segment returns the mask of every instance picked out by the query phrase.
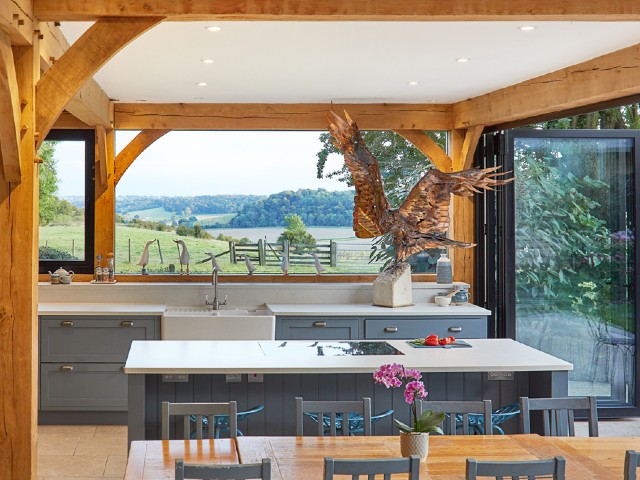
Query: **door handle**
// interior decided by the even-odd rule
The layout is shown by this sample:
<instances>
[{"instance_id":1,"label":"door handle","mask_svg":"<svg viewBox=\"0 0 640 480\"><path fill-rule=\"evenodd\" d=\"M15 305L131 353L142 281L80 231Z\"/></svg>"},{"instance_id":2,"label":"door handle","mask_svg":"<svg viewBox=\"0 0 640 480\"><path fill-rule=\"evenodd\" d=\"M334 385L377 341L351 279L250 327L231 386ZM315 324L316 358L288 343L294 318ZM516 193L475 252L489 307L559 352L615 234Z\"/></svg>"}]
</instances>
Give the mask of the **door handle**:
<instances>
[{"instance_id":1,"label":"door handle","mask_svg":"<svg viewBox=\"0 0 640 480\"><path fill-rule=\"evenodd\" d=\"M317 322L313 322L313 327L326 327L327 323L324 321L315 321Z\"/></svg>"},{"instance_id":2,"label":"door handle","mask_svg":"<svg viewBox=\"0 0 640 480\"><path fill-rule=\"evenodd\" d=\"M73 371L74 367L71 365L63 365L60 367L60 371L65 372L69 372Z\"/></svg>"},{"instance_id":3,"label":"door handle","mask_svg":"<svg viewBox=\"0 0 640 480\"><path fill-rule=\"evenodd\" d=\"M121 327L133 327L134 323L133 321L122 321L121 323Z\"/></svg>"},{"instance_id":4,"label":"door handle","mask_svg":"<svg viewBox=\"0 0 640 480\"><path fill-rule=\"evenodd\" d=\"M73 321L65 320L66 321L61 321L60 324L63 327L72 327L74 325Z\"/></svg>"},{"instance_id":5,"label":"door handle","mask_svg":"<svg viewBox=\"0 0 640 480\"><path fill-rule=\"evenodd\" d=\"M458 333L462 331L462 327L456 326L452 326L448 328L448 331L454 333Z\"/></svg>"},{"instance_id":6,"label":"door handle","mask_svg":"<svg viewBox=\"0 0 640 480\"><path fill-rule=\"evenodd\" d=\"M389 333L394 333L398 332L398 327L393 326L391 327L386 327L384 328L384 332Z\"/></svg>"}]
</instances>

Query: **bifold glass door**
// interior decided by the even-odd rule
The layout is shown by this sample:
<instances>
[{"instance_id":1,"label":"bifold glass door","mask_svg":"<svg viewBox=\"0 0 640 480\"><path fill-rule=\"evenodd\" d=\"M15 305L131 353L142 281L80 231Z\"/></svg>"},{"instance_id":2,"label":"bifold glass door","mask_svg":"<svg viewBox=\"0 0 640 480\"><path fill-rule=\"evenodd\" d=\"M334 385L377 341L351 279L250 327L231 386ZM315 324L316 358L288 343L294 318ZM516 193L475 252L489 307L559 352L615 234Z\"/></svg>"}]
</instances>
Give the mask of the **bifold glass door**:
<instances>
[{"instance_id":1,"label":"bifold glass door","mask_svg":"<svg viewBox=\"0 0 640 480\"><path fill-rule=\"evenodd\" d=\"M557 131L542 130L526 131L512 130L502 140L508 153L502 157L507 168L514 171L512 207L504 204L501 218L512 244L506 251L506 263L512 267L503 270L503 304L510 304L501 310L511 313L498 321L512 324L506 328L517 340L570 362L575 366L569 377L569 395L598 395L600 405L635 407L637 296L635 285L637 277L635 228L637 223L636 194L637 134L623 131Z\"/></svg>"}]
</instances>

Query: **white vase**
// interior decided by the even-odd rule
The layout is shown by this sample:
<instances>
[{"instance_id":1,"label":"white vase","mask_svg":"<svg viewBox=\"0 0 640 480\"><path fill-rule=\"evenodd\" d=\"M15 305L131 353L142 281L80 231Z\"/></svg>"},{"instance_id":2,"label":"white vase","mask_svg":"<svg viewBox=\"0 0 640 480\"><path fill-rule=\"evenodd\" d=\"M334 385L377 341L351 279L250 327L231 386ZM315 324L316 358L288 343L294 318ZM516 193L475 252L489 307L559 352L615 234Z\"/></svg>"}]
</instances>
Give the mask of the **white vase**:
<instances>
[{"instance_id":1,"label":"white vase","mask_svg":"<svg viewBox=\"0 0 640 480\"><path fill-rule=\"evenodd\" d=\"M400 431L400 444L401 454L404 458L412 455L416 455L420 457L420 461L422 462L426 461L429 449L429 433L419 432L413 432L407 433Z\"/></svg>"}]
</instances>

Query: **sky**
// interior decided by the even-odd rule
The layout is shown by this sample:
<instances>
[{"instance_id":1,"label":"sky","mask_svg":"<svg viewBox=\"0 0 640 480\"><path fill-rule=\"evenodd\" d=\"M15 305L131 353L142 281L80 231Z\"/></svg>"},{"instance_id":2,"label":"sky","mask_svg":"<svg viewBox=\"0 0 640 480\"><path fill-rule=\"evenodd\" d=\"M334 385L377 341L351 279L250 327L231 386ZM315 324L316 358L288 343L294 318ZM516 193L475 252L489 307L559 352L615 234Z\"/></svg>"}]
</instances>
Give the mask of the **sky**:
<instances>
[{"instance_id":1,"label":"sky","mask_svg":"<svg viewBox=\"0 0 640 480\"><path fill-rule=\"evenodd\" d=\"M143 152L126 172L116 187L116 195L185 196L231 194L244 194L267 195L285 190L312 189L323 188L331 191L349 189L344 183L329 179L316 179L316 154L322 147L318 139L321 132L257 132L219 131L211 132L173 131L162 137ZM58 142L55 153L59 175L59 196L84 196L82 156L82 147L79 142ZM119 130L116 134L116 155L139 132ZM335 170L344 163L341 155L332 155L327 164L328 170Z\"/></svg>"}]
</instances>

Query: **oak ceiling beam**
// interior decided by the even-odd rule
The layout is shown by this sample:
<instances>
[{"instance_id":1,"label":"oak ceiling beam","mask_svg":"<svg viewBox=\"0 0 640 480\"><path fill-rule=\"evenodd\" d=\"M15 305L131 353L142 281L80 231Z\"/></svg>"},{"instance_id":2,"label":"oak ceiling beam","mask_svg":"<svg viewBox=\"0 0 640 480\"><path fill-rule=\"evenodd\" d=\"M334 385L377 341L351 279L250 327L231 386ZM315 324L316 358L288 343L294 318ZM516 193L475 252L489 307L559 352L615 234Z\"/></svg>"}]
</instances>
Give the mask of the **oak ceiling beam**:
<instances>
[{"instance_id":1,"label":"oak ceiling beam","mask_svg":"<svg viewBox=\"0 0 640 480\"><path fill-rule=\"evenodd\" d=\"M126 171L145 149L146 149L152 144L171 130L143 130L126 145L115 158L115 177L114 182L116 186Z\"/></svg>"},{"instance_id":2,"label":"oak ceiling beam","mask_svg":"<svg viewBox=\"0 0 640 480\"><path fill-rule=\"evenodd\" d=\"M640 6L638 2L626 0L566 0L562 1L552 0L417 0L413 1L381 0L372 1L344 0L291 1L251 0L240 2L233 0L169 0L123 1L101 0L34 0L34 10L36 17L43 21L94 20L107 17L122 16L132 17L162 15L171 20L233 20L342 21L488 21L504 20L555 21L559 20L590 21L640 21Z\"/></svg>"},{"instance_id":3,"label":"oak ceiling beam","mask_svg":"<svg viewBox=\"0 0 640 480\"><path fill-rule=\"evenodd\" d=\"M396 133L400 135L410 142L423 153L427 156L433 165L439 170L443 172L448 172L452 171L453 165L453 161L441 147L422 130L396 130Z\"/></svg>"},{"instance_id":4,"label":"oak ceiling beam","mask_svg":"<svg viewBox=\"0 0 640 480\"><path fill-rule=\"evenodd\" d=\"M0 32L0 140L1 164L6 182L16 184L21 182L20 144L21 120L21 109L18 83L10 37Z\"/></svg>"},{"instance_id":5,"label":"oak ceiling beam","mask_svg":"<svg viewBox=\"0 0 640 480\"><path fill-rule=\"evenodd\" d=\"M39 133L38 145L41 143L59 115L72 98L93 75L100 68L123 47L162 20L162 17L134 18L102 19L93 24L43 75L36 86L36 126Z\"/></svg>"},{"instance_id":6,"label":"oak ceiling beam","mask_svg":"<svg viewBox=\"0 0 640 480\"><path fill-rule=\"evenodd\" d=\"M464 138L461 149L454 157L453 167L453 171L459 171L471 168L473 163L474 156L477 145L484 129L484 125L475 125L475 126L468 128L464 134Z\"/></svg>"},{"instance_id":7,"label":"oak ceiling beam","mask_svg":"<svg viewBox=\"0 0 640 480\"><path fill-rule=\"evenodd\" d=\"M590 60L483 95L459 102L454 105L454 128L462 129L475 125L498 125L517 121L523 125L530 119L626 97L640 94L640 43Z\"/></svg>"},{"instance_id":8,"label":"oak ceiling beam","mask_svg":"<svg viewBox=\"0 0 640 480\"><path fill-rule=\"evenodd\" d=\"M111 128L113 120L112 104L108 96L94 79L89 79L80 90L73 97L64 108L82 122L90 126L95 126L99 125ZM39 43L40 49L41 71L46 71L71 47L59 28L51 23L39 22L38 27L41 39Z\"/></svg>"},{"instance_id":9,"label":"oak ceiling beam","mask_svg":"<svg viewBox=\"0 0 640 480\"><path fill-rule=\"evenodd\" d=\"M9 37L13 45L20 45L27 46L32 44L35 21L33 10L33 0L2 0L0 3L0 30L4 31Z\"/></svg>"},{"instance_id":10,"label":"oak ceiling beam","mask_svg":"<svg viewBox=\"0 0 640 480\"><path fill-rule=\"evenodd\" d=\"M115 103L115 129L136 130L154 129L187 130L319 130L326 131L328 123L326 116L330 110L341 113L346 110L362 130L389 130L408 129L431 130L450 130L452 126L452 106L447 104L252 104L163 104Z\"/></svg>"}]
</instances>

